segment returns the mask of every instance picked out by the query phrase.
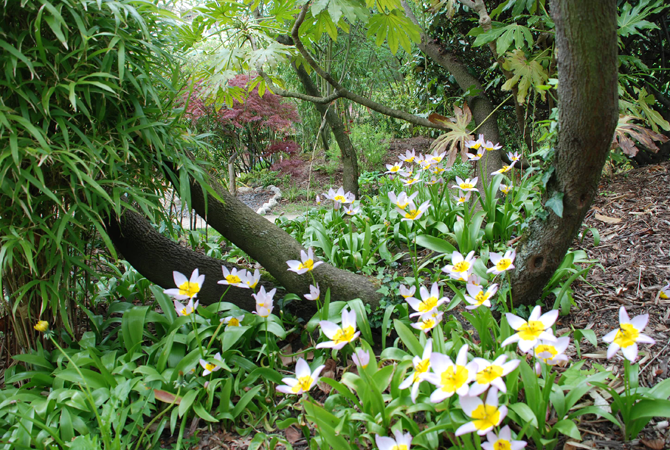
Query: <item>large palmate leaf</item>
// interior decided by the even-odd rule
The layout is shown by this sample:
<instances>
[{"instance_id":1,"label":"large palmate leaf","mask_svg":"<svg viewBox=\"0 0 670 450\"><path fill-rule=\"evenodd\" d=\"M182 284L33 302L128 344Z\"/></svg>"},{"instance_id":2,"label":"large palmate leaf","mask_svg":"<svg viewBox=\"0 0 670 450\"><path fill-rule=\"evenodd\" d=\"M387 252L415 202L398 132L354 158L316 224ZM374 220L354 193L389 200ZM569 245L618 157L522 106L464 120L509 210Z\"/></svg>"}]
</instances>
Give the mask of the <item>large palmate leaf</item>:
<instances>
[{"instance_id":1,"label":"large palmate leaf","mask_svg":"<svg viewBox=\"0 0 670 450\"><path fill-rule=\"evenodd\" d=\"M644 19L650 15L657 13L668 7L665 0L658 0L654 1L648 0L642 0L633 8L630 3L625 3L621 8L621 12L617 19L618 28L617 32L620 37L627 37L633 35L639 35L647 39L647 35L642 30L658 29L658 25Z\"/></svg>"},{"instance_id":2,"label":"large palmate leaf","mask_svg":"<svg viewBox=\"0 0 670 450\"><path fill-rule=\"evenodd\" d=\"M400 44L408 53L411 53L411 42L420 43L420 29L413 23L399 10L396 9L387 14L376 14L370 18L369 27L367 37L376 36L376 45L380 46L387 38L390 49L395 55Z\"/></svg>"},{"instance_id":3,"label":"large palmate leaf","mask_svg":"<svg viewBox=\"0 0 670 450\"><path fill-rule=\"evenodd\" d=\"M445 151L447 152L447 166L449 167L453 165L460 150L462 161L467 161L467 156L468 150L464 142L474 139L468 127L472 119L472 114L466 102L462 109L456 106L454 108L454 118L449 118L436 114L431 114L428 118L431 122L440 124L452 130L438 137L431 145L431 149L438 153Z\"/></svg>"},{"instance_id":4,"label":"large palmate leaf","mask_svg":"<svg viewBox=\"0 0 670 450\"><path fill-rule=\"evenodd\" d=\"M653 141L658 141L663 143L668 141L668 137L649 129L643 127L631 122L635 120L643 121L643 119L632 116L621 116L618 123L612 143L612 149L619 148L627 155L633 157L638 153L639 149L636 145L636 141L654 153L659 150L658 146Z\"/></svg>"},{"instance_id":5,"label":"large palmate leaf","mask_svg":"<svg viewBox=\"0 0 670 450\"><path fill-rule=\"evenodd\" d=\"M517 87L518 91L517 99L519 103L523 104L531 87L538 93L544 102L546 95L546 83L549 77L543 66L536 60L528 61L523 51L518 49L506 55L505 62L503 68L513 73L513 77L506 81L502 88L504 90L510 90L518 83Z\"/></svg>"}]
</instances>

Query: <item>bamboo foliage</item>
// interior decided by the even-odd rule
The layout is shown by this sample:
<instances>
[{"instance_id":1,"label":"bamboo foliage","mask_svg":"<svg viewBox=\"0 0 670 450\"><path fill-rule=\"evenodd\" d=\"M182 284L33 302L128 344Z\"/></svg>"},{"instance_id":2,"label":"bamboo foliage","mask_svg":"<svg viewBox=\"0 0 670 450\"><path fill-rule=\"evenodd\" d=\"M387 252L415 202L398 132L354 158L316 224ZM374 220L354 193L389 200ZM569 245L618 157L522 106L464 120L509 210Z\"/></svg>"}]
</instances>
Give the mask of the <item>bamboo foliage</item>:
<instances>
[{"instance_id":1,"label":"bamboo foliage","mask_svg":"<svg viewBox=\"0 0 670 450\"><path fill-rule=\"evenodd\" d=\"M189 172L198 173L193 164L183 155L185 146L197 145L177 124L172 105L182 82L175 60L156 37L168 35L155 6L148 2L72 0L0 2L0 85L0 290L9 303L17 336L23 346L31 346L33 321L39 316L59 318L70 334L74 334L72 319L76 304L73 294L79 277L94 274L85 257L92 245L88 237L99 236L113 256L114 250L102 224L103 219L129 205L155 218L161 213L160 201L165 174L162 169L164 162L171 161Z\"/></svg>"}]
</instances>

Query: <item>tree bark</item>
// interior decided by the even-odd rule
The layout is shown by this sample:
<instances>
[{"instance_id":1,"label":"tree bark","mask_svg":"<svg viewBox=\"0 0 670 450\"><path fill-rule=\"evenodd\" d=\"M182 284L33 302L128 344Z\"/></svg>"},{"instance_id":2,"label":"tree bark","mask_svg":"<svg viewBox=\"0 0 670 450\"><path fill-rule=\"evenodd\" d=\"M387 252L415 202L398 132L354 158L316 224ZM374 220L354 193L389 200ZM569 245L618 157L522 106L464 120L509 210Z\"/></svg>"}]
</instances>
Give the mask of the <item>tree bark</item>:
<instances>
[{"instance_id":1,"label":"tree bark","mask_svg":"<svg viewBox=\"0 0 670 450\"><path fill-rule=\"evenodd\" d=\"M343 187L345 191L349 191L358 198L358 180L359 174L356 150L353 146L346 132L344 124L333 107L329 108L327 104L313 103L322 116L325 114L327 123L331 129L341 151L343 168ZM292 63L293 67L307 94L313 96L317 97L321 96L317 86L303 67L299 67L294 63Z\"/></svg>"},{"instance_id":2,"label":"tree bark","mask_svg":"<svg viewBox=\"0 0 670 450\"><path fill-rule=\"evenodd\" d=\"M603 166L606 161L618 115L617 72L617 17L615 0L588 2L581 0L553 0L551 10L556 26L559 84L559 140L554 163L555 172L547 187L547 198L563 194L563 212L561 218L549 208L547 220L534 219L522 237L517 252L516 268L510 276L515 304L532 304L539 299L543 288L560 264L577 233L596 194Z\"/></svg>"},{"instance_id":3,"label":"tree bark","mask_svg":"<svg viewBox=\"0 0 670 450\"><path fill-rule=\"evenodd\" d=\"M283 286L289 291L301 297L309 291L309 285L313 282L311 276L307 274L299 275L288 270L286 260L299 260L302 247L296 240L283 230L256 213L232 195L210 175L206 175L206 180L224 202L203 194L203 189L197 182L191 181L190 187L192 206L199 215L205 218L207 223L258 262ZM313 274L323 293L330 287L332 301L347 301L357 298L370 305L374 310L382 296L376 291L380 286L376 279L339 269L325 263L313 269ZM173 180L179 180L179 175L168 177ZM175 186L178 193L180 187Z\"/></svg>"},{"instance_id":4,"label":"tree bark","mask_svg":"<svg viewBox=\"0 0 670 450\"><path fill-rule=\"evenodd\" d=\"M164 288L175 287L173 279L173 271L178 271L189 277L193 270L197 268L201 274L205 274L205 281L197 298L204 304L211 304L219 301L226 290L227 286L218 284L217 281L223 279L222 266L230 268L238 266L201 254L182 246L157 232L147 219L135 212L126 210L120 218L113 217L105 224L108 234L118 252L140 273L150 281ZM224 301L233 303L248 311L255 311L255 300L250 289L231 287L223 298ZM270 289L273 284L263 277L260 283Z\"/></svg>"}]
</instances>

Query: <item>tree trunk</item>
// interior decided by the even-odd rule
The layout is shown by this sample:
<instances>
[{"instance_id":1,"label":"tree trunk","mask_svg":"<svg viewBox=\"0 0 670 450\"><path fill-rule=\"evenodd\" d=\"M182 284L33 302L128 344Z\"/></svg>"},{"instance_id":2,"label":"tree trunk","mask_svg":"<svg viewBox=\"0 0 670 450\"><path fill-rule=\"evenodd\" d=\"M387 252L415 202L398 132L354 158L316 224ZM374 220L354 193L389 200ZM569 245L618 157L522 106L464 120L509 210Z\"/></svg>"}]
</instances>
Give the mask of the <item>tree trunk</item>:
<instances>
[{"instance_id":1,"label":"tree trunk","mask_svg":"<svg viewBox=\"0 0 670 450\"><path fill-rule=\"evenodd\" d=\"M349 191L358 198L358 178L359 174L356 151L351 142L342 121L335 110L334 105L329 107L325 104L313 103L322 116L326 114L326 120L341 151L343 168L343 187L345 191ZM307 94L316 97L322 96L318 88L305 69L297 66L293 63L293 67Z\"/></svg>"},{"instance_id":2,"label":"tree trunk","mask_svg":"<svg viewBox=\"0 0 670 450\"><path fill-rule=\"evenodd\" d=\"M597 191L602 169L607 157L618 116L617 71L617 17L615 0L588 2L581 0L553 0L551 10L555 21L559 77L559 140L554 163L555 172L547 187L547 198L563 194L563 212L561 218L549 208L547 220L534 219L522 237L517 252L516 268L512 273L513 300L517 304L532 304L539 299L543 288L560 264L577 233Z\"/></svg>"},{"instance_id":3,"label":"tree trunk","mask_svg":"<svg viewBox=\"0 0 670 450\"><path fill-rule=\"evenodd\" d=\"M301 275L288 271L287 260L299 260L302 247L296 240L283 230L256 213L232 195L211 176L207 176L206 180L224 202L218 201L210 195L206 197L200 184L192 182L190 188L193 207L199 215L206 218L207 223L258 262L282 285L289 291L301 297L308 292L313 279L307 274ZM358 297L375 309L382 296L377 291L379 283L376 279L339 269L325 263L312 270L314 276L323 293L330 287L332 301L348 301ZM178 180L178 174L169 179ZM175 190L179 192L178 185Z\"/></svg>"},{"instance_id":4,"label":"tree trunk","mask_svg":"<svg viewBox=\"0 0 670 450\"><path fill-rule=\"evenodd\" d=\"M452 75L459 86L464 92L473 86L482 91L478 95L467 99L476 124L479 125L478 134L483 134L486 139L496 143L500 143L500 136L497 124L497 116L494 112L494 106L485 94L484 89L479 81L469 73L466 66L454 55L448 52L441 46L427 35L422 28L421 33L421 41L418 45L422 52L437 64L445 69ZM490 173L502 167L501 151L487 151L477 163L478 187L482 186L484 182L490 182ZM405 0L400 0L408 18L419 27L420 25Z\"/></svg>"},{"instance_id":5,"label":"tree trunk","mask_svg":"<svg viewBox=\"0 0 670 450\"><path fill-rule=\"evenodd\" d=\"M157 232L147 219L135 212L126 210L120 218L114 217L107 222L106 227L109 236L118 252L140 273L150 281L164 288L174 288L173 271L178 271L189 277L195 268L207 277L197 298L204 304L211 304L219 301L226 290L227 286L218 284L217 281L223 279L222 266L229 268L241 266L232 264L201 254L182 246ZM224 301L233 303L248 311L255 310L255 302L250 289L231 287L223 298ZM272 285L264 276L259 283L270 289Z\"/></svg>"}]
</instances>

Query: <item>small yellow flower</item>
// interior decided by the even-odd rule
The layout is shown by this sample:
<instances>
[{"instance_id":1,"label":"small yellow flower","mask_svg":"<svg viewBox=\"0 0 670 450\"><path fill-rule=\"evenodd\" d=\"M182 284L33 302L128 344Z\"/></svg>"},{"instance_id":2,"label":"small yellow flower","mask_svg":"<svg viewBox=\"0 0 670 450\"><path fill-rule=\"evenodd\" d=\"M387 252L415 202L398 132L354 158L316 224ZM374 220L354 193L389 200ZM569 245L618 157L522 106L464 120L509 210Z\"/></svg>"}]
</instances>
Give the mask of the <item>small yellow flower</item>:
<instances>
[{"instance_id":1,"label":"small yellow flower","mask_svg":"<svg viewBox=\"0 0 670 450\"><path fill-rule=\"evenodd\" d=\"M34 329L38 331L43 333L47 331L49 328L49 324L47 321L41 320L37 322L37 323L34 327Z\"/></svg>"}]
</instances>

